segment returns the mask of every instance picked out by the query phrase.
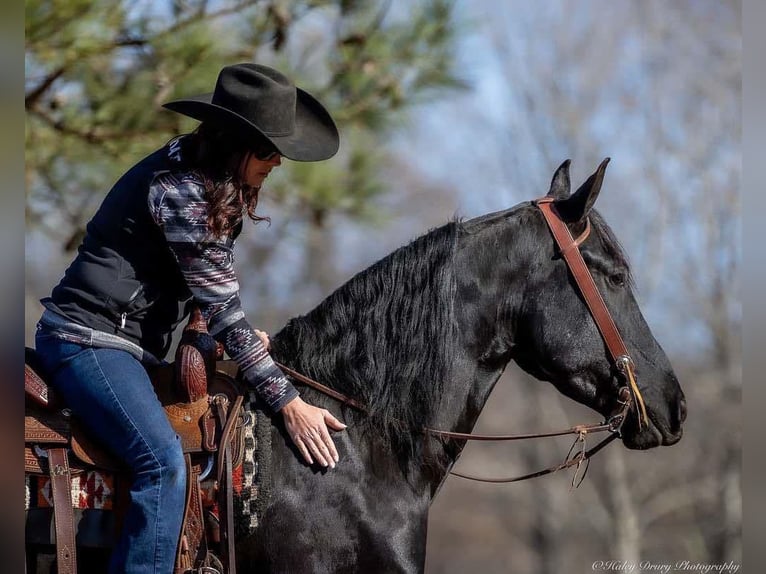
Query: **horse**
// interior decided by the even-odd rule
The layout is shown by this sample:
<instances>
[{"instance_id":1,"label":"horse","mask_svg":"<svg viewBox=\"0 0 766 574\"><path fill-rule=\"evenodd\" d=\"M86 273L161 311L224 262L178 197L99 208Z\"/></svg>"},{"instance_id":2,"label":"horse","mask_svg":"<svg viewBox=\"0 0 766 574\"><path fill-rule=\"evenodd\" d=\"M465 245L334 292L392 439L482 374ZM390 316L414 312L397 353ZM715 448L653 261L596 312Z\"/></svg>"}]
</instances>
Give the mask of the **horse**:
<instances>
[{"instance_id":1,"label":"horse","mask_svg":"<svg viewBox=\"0 0 766 574\"><path fill-rule=\"evenodd\" d=\"M278 421L272 428L270 497L255 533L237 539L237 564L240 571L313 573L372 572L423 572L429 507L466 443L422 432L425 427L470 433L500 375L511 360L535 378L552 383L559 392L607 417L617 409L623 376L610 361L602 337L535 202L524 202L511 208L464 221L456 219L421 236L353 277L309 313L292 319L272 339L272 353L277 361L320 382L364 405L364 411L348 408L335 398L295 382L305 400L343 417L349 428L334 435L341 462L332 470L305 463ZM601 190L607 160L572 194L570 188L569 159L556 170L547 195L575 237L591 228L579 249L633 359L646 414L643 425L636 409L629 412L619 434L625 447L639 450L678 443L687 411L684 395L667 357L648 326L635 299L629 264L612 230L593 206Z\"/></svg>"},{"instance_id":2,"label":"horse","mask_svg":"<svg viewBox=\"0 0 766 574\"><path fill-rule=\"evenodd\" d=\"M347 572L423 572L429 508L467 441L424 431L431 428L470 434L500 374L512 360L535 378L552 383L559 392L609 418L621 407L626 376L616 365L536 201L527 201L505 210L466 220L455 219L405 245L346 282L308 314L291 319L271 340L271 354L281 364L328 386L336 397L294 380L305 401L333 412L347 423L347 429L333 435L341 459L333 470L305 463L288 436L279 416L259 414L267 435L269 478L263 479L257 519L250 529L238 529L235 543L238 572L342 573ZM608 159L572 194L570 190L569 159L556 170L546 197L580 243L578 248L633 361L645 417L634 404L620 424L619 436L627 449L646 449L678 443L686 415L685 398L667 356L651 332L634 297L632 278L626 257L612 230L593 207L600 191ZM246 514L241 500L234 513Z\"/></svg>"}]
</instances>

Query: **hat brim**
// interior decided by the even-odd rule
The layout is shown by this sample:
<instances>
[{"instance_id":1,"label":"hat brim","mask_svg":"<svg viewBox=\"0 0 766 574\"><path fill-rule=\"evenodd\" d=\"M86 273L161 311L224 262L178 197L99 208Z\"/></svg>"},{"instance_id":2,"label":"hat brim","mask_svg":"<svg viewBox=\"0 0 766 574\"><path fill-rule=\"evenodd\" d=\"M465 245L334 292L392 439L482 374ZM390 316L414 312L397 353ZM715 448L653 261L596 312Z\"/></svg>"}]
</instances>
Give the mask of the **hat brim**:
<instances>
[{"instance_id":1,"label":"hat brim","mask_svg":"<svg viewBox=\"0 0 766 574\"><path fill-rule=\"evenodd\" d=\"M264 137L273 144L282 156L292 160L308 162L325 160L335 155L339 147L339 136L337 128L328 112L314 97L297 87L295 128L291 134L284 136L273 136L263 132L253 123L244 117L228 109L212 103L213 92L165 103L163 107L204 122L208 121L225 126L244 135L250 133L257 137Z\"/></svg>"}]
</instances>

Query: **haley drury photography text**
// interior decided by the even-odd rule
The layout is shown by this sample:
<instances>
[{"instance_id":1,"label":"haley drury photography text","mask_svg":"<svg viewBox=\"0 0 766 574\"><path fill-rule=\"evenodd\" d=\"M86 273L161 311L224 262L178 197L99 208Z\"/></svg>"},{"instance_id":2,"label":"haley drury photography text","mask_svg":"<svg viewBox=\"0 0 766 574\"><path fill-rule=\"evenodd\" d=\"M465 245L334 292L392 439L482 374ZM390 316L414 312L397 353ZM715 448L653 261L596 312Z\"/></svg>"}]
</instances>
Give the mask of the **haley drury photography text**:
<instances>
[{"instance_id":1,"label":"haley drury photography text","mask_svg":"<svg viewBox=\"0 0 766 574\"><path fill-rule=\"evenodd\" d=\"M592 571L600 572L654 573L667 574L681 572L690 572L704 574L718 573L723 574L735 574L739 572L742 564L732 561L717 564L686 560L677 561L672 563L646 560L637 563L623 560L598 560L592 563Z\"/></svg>"}]
</instances>

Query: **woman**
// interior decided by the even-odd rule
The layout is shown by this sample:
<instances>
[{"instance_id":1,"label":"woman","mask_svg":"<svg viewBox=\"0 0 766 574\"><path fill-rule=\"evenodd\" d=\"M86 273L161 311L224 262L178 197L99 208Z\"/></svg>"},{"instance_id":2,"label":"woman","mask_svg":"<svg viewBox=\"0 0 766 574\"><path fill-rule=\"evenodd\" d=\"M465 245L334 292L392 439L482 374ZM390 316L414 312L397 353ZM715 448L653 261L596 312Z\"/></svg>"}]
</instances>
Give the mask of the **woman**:
<instances>
[{"instance_id":1,"label":"woman","mask_svg":"<svg viewBox=\"0 0 766 574\"><path fill-rule=\"evenodd\" d=\"M171 573L180 533L185 491L185 467L179 439L167 421L143 365L157 363L166 356L174 329L188 314L192 304L200 306L210 332L238 364L243 377L273 411L282 413L288 432L307 463L334 467L339 457L327 428L340 431L346 426L328 412L305 403L267 353L268 337L250 327L241 308L232 255L233 242L241 230L244 214L256 221L255 209L261 184L284 157L298 161L319 161L333 156L338 148L338 131L323 105L272 68L248 63L223 68L213 93L167 103L166 108L202 121L196 132L176 138L131 168L114 186L87 227L87 232L76 258L50 296L42 300L45 310L37 327L36 346L54 388L84 425L132 469L131 503L109 567L112 572Z\"/></svg>"}]
</instances>

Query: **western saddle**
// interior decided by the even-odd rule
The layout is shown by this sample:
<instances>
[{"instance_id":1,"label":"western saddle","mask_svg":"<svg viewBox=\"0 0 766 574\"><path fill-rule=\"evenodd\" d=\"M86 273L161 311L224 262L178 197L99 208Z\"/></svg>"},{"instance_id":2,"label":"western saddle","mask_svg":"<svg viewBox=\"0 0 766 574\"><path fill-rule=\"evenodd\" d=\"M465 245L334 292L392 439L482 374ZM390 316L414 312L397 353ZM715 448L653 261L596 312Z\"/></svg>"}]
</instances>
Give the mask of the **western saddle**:
<instances>
[{"instance_id":1,"label":"western saddle","mask_svg":"<svg viewBox=\"0 0 766 574\"><path fill-rule=\"evenodd\" d=\"M187 469L186 501L181 538L178 546L174 573L235 574L232 469L241 463L243 453L244 389L236 380L237 366L231 361L222 361L222 349L208 333L201 313L195 308L184 330L173 364L151 369L150 375L158 396L175 431L181 438ZM72 496L72 477L94 469L103 470L129 481L125 467L99 445L98 441L87 435L68 409L57 398L46 382L34 350L27 348L25 359L25 471L29 476L49 476L52 502L57 566L59 574L74 574L77 570L75 537L76 530ZM212 516L203 510L200 481L212 468L216 471L214 487L218 516Z\"/></svg>"}]
</instances>

